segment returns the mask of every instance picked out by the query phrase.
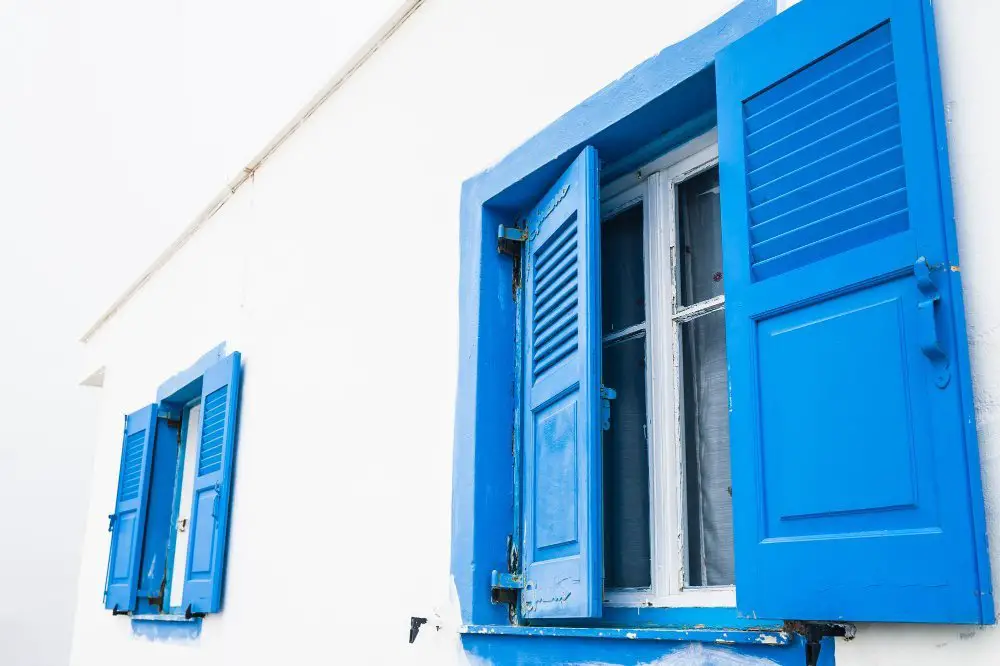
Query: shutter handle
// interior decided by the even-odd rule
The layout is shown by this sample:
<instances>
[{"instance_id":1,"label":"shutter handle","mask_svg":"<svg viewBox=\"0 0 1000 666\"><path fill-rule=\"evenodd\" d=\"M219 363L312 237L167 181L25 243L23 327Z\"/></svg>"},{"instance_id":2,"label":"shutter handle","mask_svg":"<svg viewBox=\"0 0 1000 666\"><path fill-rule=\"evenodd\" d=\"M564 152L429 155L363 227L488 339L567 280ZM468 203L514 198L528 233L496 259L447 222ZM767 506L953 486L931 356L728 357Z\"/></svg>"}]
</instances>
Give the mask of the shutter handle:
<instances>
[{"instance_id":1,"label":"shutter handle","mask_svg":"<svg viewBox=\"0 0 1000 666\"><path fill-rule=\"evenodd\" d=\"M116 520L116 513L113 513L108 516L109 520L108 531L111 532L113 531Z\"/></svg>"},{"instance_id":2,"label":"shutter handle","mask_svg":"<svg viewBox=\"0 0 1000 666\"><path fill-rule=\"evenodd\" d=\"M934 379L937 387L943 389L949 384L950 380L949 362L946 354L941 345L937 332L936 309L937 305L940 301L940 292L930 276L932 270L925 257L920 257L914 264L914 274L921 297L917 304L917 314L918 338L921 350L926 357L930 360L934 368Z\"/></svg>"},{"instance_id":3,"label":"shutter handle","mask_svg":"<svg viewBox=\"0 0 1000 666\"><path fill-rule=\"evenodd\" d=\"M220 484L216 483L214 487L215 497L214 495L213 503L212 516L213 520L218 520L218 511L219 501L221 493Z\"/></svg>"}]
</instances>

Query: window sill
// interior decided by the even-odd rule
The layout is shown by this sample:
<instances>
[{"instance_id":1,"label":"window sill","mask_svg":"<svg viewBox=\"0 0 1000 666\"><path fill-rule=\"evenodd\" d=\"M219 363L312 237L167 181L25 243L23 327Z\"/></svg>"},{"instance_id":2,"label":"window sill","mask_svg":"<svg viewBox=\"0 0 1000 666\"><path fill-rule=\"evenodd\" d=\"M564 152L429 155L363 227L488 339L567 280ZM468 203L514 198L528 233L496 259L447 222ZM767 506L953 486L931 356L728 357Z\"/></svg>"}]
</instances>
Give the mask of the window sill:
<instances>
[{"instance_id":1,"label":"window sill","mask_svg":"<svg viewBox=\"0 0 1000 666\"><path fill-rule=\"evenodd\" d=\"M782 646L789 645L794 639L789 633L782 631L762 630L740 630L661 628L561 627L546 627L499 625L462 625L459 633L471 635L512 636L526 637L530 636L551 637L586 638L699 642L730 645L769 645Z\"/></svg>"},{"instance_id":2,"label":"window sill","mask_svg":"<svg viewBox=\"0 0 1000 666\"><path fill-rule=\"evenodd\" d=\"M180 614L135 614L131 616L132 621L155 622L186 623L194 624L200 622L201 618L197 617L188 618Z\"/></svg>"},{"instance_id":3,"label":"window sill","mask_svg":"<svg viewBox=\"0 0 1000 666\"><path fill-rule=\"evenodd\" d=\"M156 641L189 641L199 638L202 628L202 617L187 618L180 614L142 614L131 616L131 627L133 635Z\"/></svg>"}]
</instances>

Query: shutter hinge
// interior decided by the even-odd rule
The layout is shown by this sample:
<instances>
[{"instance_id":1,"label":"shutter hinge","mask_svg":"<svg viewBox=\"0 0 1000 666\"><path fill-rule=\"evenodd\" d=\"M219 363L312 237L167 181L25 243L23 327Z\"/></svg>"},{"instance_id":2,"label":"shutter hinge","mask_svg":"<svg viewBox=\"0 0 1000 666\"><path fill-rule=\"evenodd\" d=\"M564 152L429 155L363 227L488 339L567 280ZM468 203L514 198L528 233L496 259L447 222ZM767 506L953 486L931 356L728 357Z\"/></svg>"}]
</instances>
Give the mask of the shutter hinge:
<instances>
[{"instance_id":1,"label":"shutter hinge","mask_svg":"<svg viewBox=\"0 0 1000 666\"><path fill-rule=\"evenodd\" d=\"M509 618L512 624L516 622L516 613L519 590L524 589L524 579L522 575L516 573L519 567L519 555L512 535L507 535L507 560L508 572L493 571L491 575L491 599L493 603L504 603L509 605Z\"/></svg>"},{"instance_id":2,"label":"shutter hinge","mask_svg":"<svg viewBox=\"0 0 1000 666\"><path fill-rule=\"evenodd\" d=\"M601 410L601 424L602 430L606 431L610 429L611 409L611 400L616 399L617 394L614 389L606 387L602 384L600 388Z\"/></svg>"},{"instance_id":3,"label":"shutter hinge","mask_svg":"<svg viewBox=\"0 0 1000 666\"><path fill-rule=\"evenodd\" d=\"M850 640L854 638L856 631L854 624L844 623L818 622L786 621L784 625L784 630L791 633L798 633L805 641L805 666L818 666L823 637L840 637Z\"/></svg>"},{"instance_id":4,"label":"shutter hinge","mask_svg":"<svg viewBox=\"0 0 1000 666\"><path fill-rule=\"evenodd\" d=\"M497 249L499 253L515 256L520 253L520 249L517 244L526 242L528 239L528 228L510 227L502 224L498 226Z\"/></svg>"}]
</instances>

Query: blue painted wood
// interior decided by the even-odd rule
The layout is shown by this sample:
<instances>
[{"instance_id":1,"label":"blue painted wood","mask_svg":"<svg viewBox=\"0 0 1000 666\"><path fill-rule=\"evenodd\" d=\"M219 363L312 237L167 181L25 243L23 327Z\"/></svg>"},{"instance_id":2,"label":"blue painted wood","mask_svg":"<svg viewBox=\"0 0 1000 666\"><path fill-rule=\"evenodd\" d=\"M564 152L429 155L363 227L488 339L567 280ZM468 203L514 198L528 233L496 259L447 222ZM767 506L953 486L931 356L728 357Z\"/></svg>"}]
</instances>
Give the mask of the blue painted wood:
<instances>
[{"instance_id":1,"label":"blue painted wood","mask_svg":"<svg viewBox=\"0 0 1000 666\"><path fill-rule=\"evenodd\" d=\"M115 511L110 517L112 534L105 592L105 608L122 612L131 611L135 609L147 504L150 482L150 474L155 436L157 405L151 404L127 416L124 435Z\"/></svg>"},{"instance_id":2,"label":"blue painted wood","mask_svg":"<svg viewBox=\"0 0 1000 666\"><path fill-rule=\"evenodd\" d=\"M465 625L460 628L460 633L473 635L520 636L582 638L598 638L636 640L701 642L740 645L758 645L781 646L792 644L796 641L795 634L784 631L771 630L753 631L695 628L592 627L535 626L513 625L504 626L482 625Z\"/></svg>"},{"instance_id":3,"label":"blue painted wood","mask_svg":"<svg viewBox=\"0 0 1000 666\"><path fill-rule=\"evenodd\" d=\"M525 584L520 596L522 615L527 618L595 617L601 614L603 583L601 488L600 365L600 225L598 163L597 150L587 147L526 217L528 237L523 256L524 270L523 408L524 523L522 556Z\"/></svg>"},{"instance_id":4,"label":"blue painted wood","mask_svg":"<svg viewBox=\"0 0 1000 666\"><path fill-rule=\"evenodd\" d=\"M192 513L182 607L192 613L215 613L221 608L229 514L232 490L241 366L239 352L234 352L206 370L202 382L202 415L197 467L193 488Z\"/></svg>"},{"instance_id":5,"label":"blue painted wood","mask_svg":"<svg viewBox=\"0 0 1000 666\"><path fill-rule=\"evenodd\" d=\"M161 612L160 598L165 589L170 589L165 584L169 570L170 560L168 545L176 523L171 517L172 505L172 491L177 479L176 469L178 453L177 443L179 434L177 422L163 416L164 403L159 403L160 416L156 420L156 444L167 442L167 445L154 445L150 475L150 486L145 513L145 522L135 615Z\"/></svg>"},{"instance_id":6,"label":"blue painted wood","mask_svg":"<svg viewBox=\"0 0 1000 666\"><path fill-rule=\"evenodd\" d=\"M931 6L924 0L812 0L797 5L723 50L716 59L729 363L738 610L746 617L819 620L993 623L993 606L982 522L982 502L973 418L959 278L949 186L941 168L945 144L936 79ZM948 366L950 381L941 381L942 366Z\"/></svg>"}]
</instances>

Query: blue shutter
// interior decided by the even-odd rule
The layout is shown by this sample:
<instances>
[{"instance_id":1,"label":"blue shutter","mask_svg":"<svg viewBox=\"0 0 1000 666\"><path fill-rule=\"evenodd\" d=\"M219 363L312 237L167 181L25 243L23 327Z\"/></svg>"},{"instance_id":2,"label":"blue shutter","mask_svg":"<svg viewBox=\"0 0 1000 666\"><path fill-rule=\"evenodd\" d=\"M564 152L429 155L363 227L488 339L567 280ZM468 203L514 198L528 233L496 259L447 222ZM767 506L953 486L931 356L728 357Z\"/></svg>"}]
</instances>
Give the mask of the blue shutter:
<instances>
[{"instance_id":1,"label":"blue shutter","mask_svg":"<svg viewBox=\"0 0 1000 666\"><path fill-rule=\"evenodd\" d=\"M596 150L588 146L527 217L528 238L525 250L523 396L524 514L522 555L525 583L521 598L521 612L527 618L572 618L601 616L603 567L602 548L600 385L600 232L598 162Z\"/></svg>"},{"instance_id":2,"label":"blue shutter","mask_svg":"<svg viewBox=\"0 0 1000 666\"><path fill-rule=\"evenodd\" d=\"M153 403L127 416L124 436L115 509L115 513L110 516L111 543L105 593L105 608L125 613L134 610L139 577L138 571L143 542L153 449L155 438L157 406Z\"/></svg>"},{"instance_id":3,"label":"blue shutter","mask_svg":"<svg viewBox=\"0 0 1000 666\"><path fill-rule=\"evenodd\" d=\"M203 378L201 424L196 473L193 488L192 514L182 606L188 613L210 613L220 610L225 561L228 520L232 488L240 375L240 354L236 352L221 360L206 371Z\"/></svg>"},{"instance_id":4,"label":"blue shutter","mask_svg":"<svg viewBox=\"0 0 1000 666\"><path fill-rule=\"evenodd\" d=\"M805 0L725 49L716 60L730 386L737 602L746 617L812 620L990 623L994 620L964 319L931 7L926 0Z\"/></svg>"}]
</instances>

